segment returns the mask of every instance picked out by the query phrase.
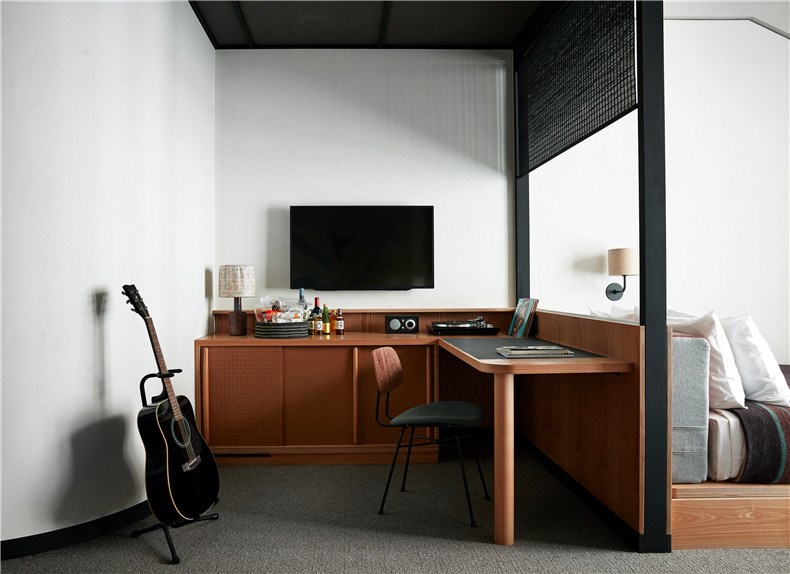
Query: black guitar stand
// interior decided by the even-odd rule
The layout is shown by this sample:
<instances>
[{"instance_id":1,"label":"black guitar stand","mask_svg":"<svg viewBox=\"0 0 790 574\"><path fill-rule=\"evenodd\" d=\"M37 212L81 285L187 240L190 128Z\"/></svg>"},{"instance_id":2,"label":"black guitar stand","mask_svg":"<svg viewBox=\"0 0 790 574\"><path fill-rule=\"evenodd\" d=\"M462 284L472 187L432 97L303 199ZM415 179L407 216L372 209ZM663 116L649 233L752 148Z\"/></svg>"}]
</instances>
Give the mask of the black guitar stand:
<instances>
[{"instance_id":1,"label":"black guitar stand","mask_svg":"<svg viewBox=\"0 0 790 574\"><path fill-rule=\"evenodd\" d=\"M162 401L167 399L167 392L163 380L165 378L171 378L176 374L181 373L183 369L170 369L164 373L151 373L142 378L140 384L140 391L142 404L144 408L150 406L154 403ZM164 533L171 555L171 564L180 564L180 558L177 553L170 532L170 528L178 528L192 524L200 521L211 520L216 520L220 517L218 513L212 513L197 518L193 520L183 521L179 521L169 524L164 524L160 522L145 528L132 531L131 537L134 538L146 533L161 529ZM158 378L162 384L162 392L158 395L151 398L152 404L148 403L145 392L145 383L152 378Z\"/></svg>"}]
</instances>

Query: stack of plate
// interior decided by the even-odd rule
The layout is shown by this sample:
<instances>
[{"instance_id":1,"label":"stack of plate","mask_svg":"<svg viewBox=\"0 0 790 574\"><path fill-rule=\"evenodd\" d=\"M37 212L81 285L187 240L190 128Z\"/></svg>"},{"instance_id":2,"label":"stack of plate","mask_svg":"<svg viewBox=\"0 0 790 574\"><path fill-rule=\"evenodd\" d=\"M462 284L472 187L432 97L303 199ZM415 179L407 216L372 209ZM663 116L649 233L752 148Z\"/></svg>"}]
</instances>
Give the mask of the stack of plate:
<instances>
[{"instance_id":1,"label":"stack of plate","mask_svg":"<svg viewBox=\"0 0 790 574\"><path fill-rule=\"evenodd\" d=\"M303 322L281 323L256 322L255 327L255 337L264 338L302 338L308 336L308 323L304 320Z\"/></svg>"}]
</instances>

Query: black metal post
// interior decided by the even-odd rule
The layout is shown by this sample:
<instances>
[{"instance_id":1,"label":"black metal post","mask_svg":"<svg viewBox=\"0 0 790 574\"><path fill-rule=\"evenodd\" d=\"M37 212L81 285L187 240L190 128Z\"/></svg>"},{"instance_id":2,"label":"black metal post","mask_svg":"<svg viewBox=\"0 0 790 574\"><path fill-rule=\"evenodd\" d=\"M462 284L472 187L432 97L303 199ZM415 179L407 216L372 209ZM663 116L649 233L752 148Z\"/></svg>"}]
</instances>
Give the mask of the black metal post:
<instances>
[{"instance_id":1,"label":"black metal post","mask_svg":"<svg viewBox=\"0 0 790 574\"><path fill-rule=\"evenodd\" d=\"M668 422L667 418L668 402L668 349L666 326L666 212L665 167L663 11L663 2L639 0L637 4L637 57L639 197L640 247L640 322L645 328L645 412L644 529L639 550L643 552L671 552L671 540L668 530L669 491L668 464Z\"/></svg>"}]
</instances>

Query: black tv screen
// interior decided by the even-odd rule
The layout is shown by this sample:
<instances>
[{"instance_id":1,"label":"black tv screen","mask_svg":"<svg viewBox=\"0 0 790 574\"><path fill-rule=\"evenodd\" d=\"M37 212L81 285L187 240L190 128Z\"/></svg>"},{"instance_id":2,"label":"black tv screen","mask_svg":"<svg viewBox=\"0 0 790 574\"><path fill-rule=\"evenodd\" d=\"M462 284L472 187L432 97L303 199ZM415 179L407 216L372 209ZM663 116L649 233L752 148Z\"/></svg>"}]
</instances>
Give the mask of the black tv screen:
<instances>
[{"instance_id":1,"label":"black tv screen","mask_svg":"<svg viewBox=\"0 0 790 574\"><path fill-rule=\"evenodd\" d=\"M434 288L434 255L433 206L290 206L290 287L296 289L301 287L319 290L404 290L416 288Z\"/></svg>"}]
</instances>

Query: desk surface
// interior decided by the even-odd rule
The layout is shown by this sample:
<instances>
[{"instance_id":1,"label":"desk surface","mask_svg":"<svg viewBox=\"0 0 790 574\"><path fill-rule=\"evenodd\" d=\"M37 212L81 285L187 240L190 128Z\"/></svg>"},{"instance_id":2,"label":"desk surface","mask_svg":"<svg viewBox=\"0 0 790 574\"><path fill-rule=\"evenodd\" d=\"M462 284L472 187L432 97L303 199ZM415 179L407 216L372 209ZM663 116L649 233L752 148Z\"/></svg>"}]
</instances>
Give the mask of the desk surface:
<instances>
[{"instance_id":1,"label":"desk surface","mask_svg":"<svg viewBox=\"0 0 790 574\"><path fill-rule=\"evenodd\" d=\"M508 359L496 354L496 347L511 344L556 344L542 339L489 337L443 337L438 340L439 346L481 372L500 374L553 374L576 373L612 373L633 371L634 366L632 362L598 355L569 347L574 351L574 357L558 358L524 358Z\"/></svg>"}]
</instances>

